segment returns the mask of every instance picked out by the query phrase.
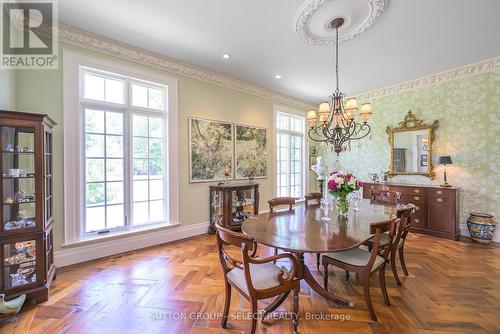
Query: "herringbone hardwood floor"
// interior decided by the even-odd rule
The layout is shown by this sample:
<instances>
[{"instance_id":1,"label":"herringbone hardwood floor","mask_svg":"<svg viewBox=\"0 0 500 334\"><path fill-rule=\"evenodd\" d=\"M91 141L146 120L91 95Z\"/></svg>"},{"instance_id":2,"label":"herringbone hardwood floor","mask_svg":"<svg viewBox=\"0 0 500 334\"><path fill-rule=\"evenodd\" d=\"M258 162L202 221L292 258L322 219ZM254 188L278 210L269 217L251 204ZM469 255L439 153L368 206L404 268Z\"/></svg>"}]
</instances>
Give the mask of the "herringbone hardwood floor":
<instances>
[{"instance_id":1,"label":"herringbone hardwood floor","mask_svg":"<svg viewBox=\"0 0 500 334\"><path fill-rule=\"evenodd\" d=\"M0 322L0 333L75 333L110 334L191 333L195 334L218 333L245 333L250 325L248 320L229 319L232 329L222 330L219 325L224 296L222 275L213 236L202 236L190 239L60 269L52 287L50 301L37 305L26 305L17 317ZM379 322L371 321L364 302L362 288L355 276L346 285L343 272L330 270L330 283L339 295L348 296L357 304L353 309L335 307L303 285L300 297L300 311L302 318L299 325L300 333L500 333L500 247L496 245L484 246L466 241L456 242L427 236L411 235L407 243L407 265L411 276L402 278L403 286L397 287L389 269L385 272L392 306L385 306L378 285L378 279L372 279L372 298ZM289 333L291 328L289 320L278 317L259 325L258 333ZM237 293L233 292L231 310L234 319L249 310L247 302ZM292 308L290 298L275 314L283 315ZM335 320L304 319L311 315L318 317L344 317L345 321ZM307 258L311 268L315 268L314 255ZM321 274L314 269L315 278L321 283ZM262 250L270 254L271 250Z\"/></svg>"}]
</instances>

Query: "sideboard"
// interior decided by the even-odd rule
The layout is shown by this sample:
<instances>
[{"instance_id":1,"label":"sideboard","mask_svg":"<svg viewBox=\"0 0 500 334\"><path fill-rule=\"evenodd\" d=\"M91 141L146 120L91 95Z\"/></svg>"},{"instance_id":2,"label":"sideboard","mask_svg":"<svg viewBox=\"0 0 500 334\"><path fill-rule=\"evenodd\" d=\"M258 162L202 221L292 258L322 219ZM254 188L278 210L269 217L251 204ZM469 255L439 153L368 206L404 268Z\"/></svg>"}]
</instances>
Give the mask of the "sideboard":
<instances>
[{"instance_id":1,"label":"sideboard","mask_svg":"<svg viewBox=\"0 0 500 334\"><path fill-rule=\"evenodd\" d=\"M420 233L454 240L457 240L459 236L459 227L458 216L459 204L458 200L459 196L459 189L452 187L447 188L436 186L388 183L370 183L368 182L363 184L363 197L369 199L373 190L401 192L401 204L406 204L410 203L416 205L416 211L412 223L412 232Z\"/></svg>"}]
</instances>

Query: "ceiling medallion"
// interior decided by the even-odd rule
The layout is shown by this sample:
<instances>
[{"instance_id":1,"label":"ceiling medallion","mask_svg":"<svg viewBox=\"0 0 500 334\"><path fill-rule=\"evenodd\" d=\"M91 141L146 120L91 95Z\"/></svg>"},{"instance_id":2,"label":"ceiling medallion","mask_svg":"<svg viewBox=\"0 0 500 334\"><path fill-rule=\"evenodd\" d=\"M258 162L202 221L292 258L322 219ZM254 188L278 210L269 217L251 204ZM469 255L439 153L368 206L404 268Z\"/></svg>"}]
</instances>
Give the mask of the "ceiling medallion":
<instances>
[{"instance_id":1,"label":"ceiling medallion","mask_svg":"<svg viewBox=\"0 0 500 334\"><path fill-rule=\"evenodd\" d=\"M335 43L335 30L330 28L328 24L334 17L342 17L346 22L343 28L340 32L339 41L345 41L353 38L369 29L375 22L378 18L388 7L390 0L306 0L299 9L295 17L295 30L301 40L312 45L329 45L333 46Z\"/></svg>"}]
</instances>

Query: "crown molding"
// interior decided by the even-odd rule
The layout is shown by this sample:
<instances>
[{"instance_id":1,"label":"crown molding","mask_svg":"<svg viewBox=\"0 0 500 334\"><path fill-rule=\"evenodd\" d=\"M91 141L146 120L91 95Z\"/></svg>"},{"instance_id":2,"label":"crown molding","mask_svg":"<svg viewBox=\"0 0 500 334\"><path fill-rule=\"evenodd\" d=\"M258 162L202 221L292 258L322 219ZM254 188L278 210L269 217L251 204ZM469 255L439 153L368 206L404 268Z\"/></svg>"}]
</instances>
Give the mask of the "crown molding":
<instances>
[{"instance_id":1,"label":"crown molding","mask_svg":"<svg viewBox=\"0 0 500 334\"><path fill-rule=\"evenodd\" d=\"M314 107L312 104L262 87L183 62L175 59L124 43L113 40L93 33L70 26L59 23L54 35L60 42L93 51L113 56L121 59L156 68L172 73L194 79L203 81L270 100L274 102L296 107L305 110Z\"/></svg>"},{"instance_id":2,"label":"crown molding","mask_svg":"<svg viewBox=\"0 0 500 334\"><path fill-rule=\"evenodd\" d=\"M500 56L480 62L449 70L421 78L374 90L359 94L358 97L362 99L367 100L400 93L419 88L423 88L442 83L488 72L500 74Z\"/></svg>"}]
</instances>

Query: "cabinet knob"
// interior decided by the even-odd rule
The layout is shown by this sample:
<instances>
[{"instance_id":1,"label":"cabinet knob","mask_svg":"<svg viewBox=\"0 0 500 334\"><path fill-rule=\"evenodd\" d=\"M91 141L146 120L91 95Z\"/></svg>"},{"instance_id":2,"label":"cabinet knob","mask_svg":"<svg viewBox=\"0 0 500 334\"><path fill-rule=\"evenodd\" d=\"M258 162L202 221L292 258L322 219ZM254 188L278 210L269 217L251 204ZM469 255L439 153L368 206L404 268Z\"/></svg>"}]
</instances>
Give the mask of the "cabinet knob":
<instances>
[{"instance_id":1,"label":"cabinet knob","mask_svg":"<svg viewBox=\"0 0 500 334\"><path fill-rule=\"evenodd\" d=\"M415 223L419 223L421 221L419 219L415 218L414 221Z\"/></svg>"},{"instance_id":2,"label":"cabinet knob","mask_svg":"<svg viewBox=\"0 0 500 334\"><path fill-rule=\"evenodd\" d=\"M416 193L420 193L420 191L421 190L417 189L412 190Z\"/></svg>"},{"instance_id":3,"label":"cabinet knob","mask_svg":"<svg viewBox=\"0 0 500 334\"><path fill-rule=\"evenodd\" d=\"M420 207L419 206L415 206L415 210L420 210Z\"/></svg>"},{"instance_id":4,"label":"cabinet knob","mask_svg":"<svg viewBox=\"0 0 500 334\"><path fill-rule=\"evenodd\" d=\"M436 200L437 202L442 203L443 201L443 199L441 198L437 198Z\"/></svg>"},{"instance_id":5,"label":"cabinet knob","mask_svg":"<svg viewBox=\"0 0 500 334\"><path fill-rule=\"evenodd\" d=\"M435 194L442 195L443 193L443 191L439 190L435 192L437 193Z\"/></svg>"},{"instance_id":6,"label":"cabinet knob","mask_svg":"<svg viewBox=\"0 0 500 334\"><path fill-rule=\"evenodd\" d=\"M414 196L415 201L416 200L420 200L420 197L416 196Z\"/></svg>"}]
</instances>

